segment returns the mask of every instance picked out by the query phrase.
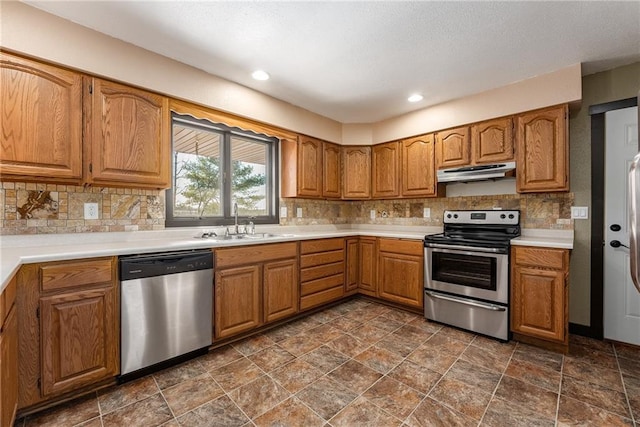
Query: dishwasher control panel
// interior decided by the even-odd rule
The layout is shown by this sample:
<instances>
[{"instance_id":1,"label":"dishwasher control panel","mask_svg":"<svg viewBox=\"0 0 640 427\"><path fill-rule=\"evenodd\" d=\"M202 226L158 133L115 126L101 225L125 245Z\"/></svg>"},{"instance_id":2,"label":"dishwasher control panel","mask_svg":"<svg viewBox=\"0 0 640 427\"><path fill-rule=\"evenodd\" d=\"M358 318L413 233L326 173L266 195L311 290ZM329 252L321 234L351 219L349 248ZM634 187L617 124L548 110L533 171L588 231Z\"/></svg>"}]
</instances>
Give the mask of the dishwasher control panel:
<instances>
[{"instance_id":1,"label":"dishwasher control panel","mask_svg":"<svg viewBox=\"0 0 640 427\"><path fill-rule=\"evenodd\" d=\"M120 257L120 281L150 277L181 273L191 271L213 269L214 264L212 252L207 250L203 251L188 251L159 253Z\"/></svg>"}]
</instances>

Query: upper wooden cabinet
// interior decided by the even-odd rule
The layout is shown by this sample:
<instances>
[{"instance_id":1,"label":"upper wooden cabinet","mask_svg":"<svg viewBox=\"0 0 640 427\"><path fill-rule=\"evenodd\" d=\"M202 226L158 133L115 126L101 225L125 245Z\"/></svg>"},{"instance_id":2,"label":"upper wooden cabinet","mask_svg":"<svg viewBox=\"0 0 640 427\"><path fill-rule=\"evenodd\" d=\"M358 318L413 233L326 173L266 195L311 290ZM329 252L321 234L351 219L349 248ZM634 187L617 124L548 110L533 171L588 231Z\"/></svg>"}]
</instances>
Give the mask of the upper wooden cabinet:
<instances>
[{"instance_id":1,"label":"upper wooden cabinet","mask_svg":"<svg viewBox=\"0 0 640 427\"><path fill-rule=\"evenodd\" d=\"M436 181L435 164L435 143L433 134L431 134L404 140L401 144L401 157L402 161L401 166L401 195L404 197L432 197L438 195L438 189Z\"/></svg>"},{"instance_id":2,"label":"upper wooden cabinet","mask_svg":"<svg viewBox=\"0 0 640 427\"><path fill-rule=\"evenodd\" d=\"M399 142L396 141L372 146L372 198L392 198L400 196L400 181L399 177L400 159L400 149Z\"/></svg>"},{"instance_id":3,"label":"upper wooden cabinet","mask_svg":"<svg viewBox=\"0 0 640 427\"><path fill-rule=\"evenodd\" d=\"M0 52L0 129L1 135L0 166L0 178L4 180L19 180L45 182L80 183L82 179L82 75L74 72Z\"/></svg>"},{"instance_id":4,"label":"upper wooden cabinet","mask_svg":"<svg viewBox=\"0 0 640 427\"><path fill-rule=\"evenodd\" d=\"M106 185L133 185L143 187L162 188L169 187L170 179L170 112L167 98L156 94L96 78L85 78L85 121L87 127L85 145L85 172L87 183Z\"/></svg>"},{"instance_id":5,"label":"upper wooden cabinet","mask_svg":"<svg viewBox=\"0 0 640 427\"><path fill-rule=\"evenodd\" d=\"M513 161L515 156L514 149L513 126L513 119L509 117L486 121L471 126L471 140L472 164L484 164L509 161Z\"/></svg>"},{"instance_id":6,"label":"upper wooden cabinet","mask_svg":"<svg viewBox=\"0 0 640 427\"><path fill-rule=\"evenodd\" d=\"M323 148L322 187L322 195L326 198L341 198L341 157L342 153L339 145L326 142L323 142Z\"/></svg>"},{"instance_id":7,"label":"upper wooden cabinet","mask_svg":"<svg viewBox=\"0 0 640 427\"><path fill-rule=\"evenodd\" d=\"M371 199L371 146L347 146L342 148L343 152L343 171L342 175L343 183L342 199Z\"/></svg>"},{"instance_id":8,"label":"upper wooden cabinet","mask_svg":"<svg viewBox=\"0 0 640 427\"><path fill-rule=\"evenodd\" d=\"M436 134L437 139L436 154L436 158L438 169L443 169L469 165L471 160L470 153L470 141L469 137L470 133L468 126L442 131Z\"/></svg>"},{"instance_id":9,"label":"upper wooden cabinet","mask_svg":"<svg viewBox=\"0 0 640 427\"><path fill-rule=\"evenodd\" d=\"M281 197L332 198L340 198L341 186L340 172L341 156L340 146L325 142L311 137L300 135L297 141L290 139L282 139L281 144L282 153L281 182Z\"/></svg>"},{"instance_id":10,"label":"upper wooden cabinet","mask_svg":"<svg viewBox=\"0 0 640 427\"><path fill-rule=\"evenodd\" d=\"M569 165L568 142L567 137L568 133L567 106L564 105L535 111L517 116L517 191L521 193L534 192L569 191L568 175Z\"/></svg>"}]
</instances>

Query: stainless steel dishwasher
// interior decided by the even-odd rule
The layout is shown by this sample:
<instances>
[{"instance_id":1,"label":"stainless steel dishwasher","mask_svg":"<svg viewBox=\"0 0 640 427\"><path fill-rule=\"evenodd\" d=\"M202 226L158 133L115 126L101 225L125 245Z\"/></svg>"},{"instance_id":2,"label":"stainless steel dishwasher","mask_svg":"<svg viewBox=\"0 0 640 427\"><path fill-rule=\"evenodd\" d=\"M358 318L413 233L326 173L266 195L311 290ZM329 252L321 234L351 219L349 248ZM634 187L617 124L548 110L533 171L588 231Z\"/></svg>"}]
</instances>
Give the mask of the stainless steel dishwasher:
<instances>
[{"instance_id":1,"label":"stainless steel dishwasher","mask_svg":"<svg viewBox=\"0 0 640 427\"><path fill-rule=\"evenodd\" d=\"M199 250L120 257L121 305L121 376L209 346L212 342L213 268L213 255L211 251Z\"/></svg>"}]
</instances>

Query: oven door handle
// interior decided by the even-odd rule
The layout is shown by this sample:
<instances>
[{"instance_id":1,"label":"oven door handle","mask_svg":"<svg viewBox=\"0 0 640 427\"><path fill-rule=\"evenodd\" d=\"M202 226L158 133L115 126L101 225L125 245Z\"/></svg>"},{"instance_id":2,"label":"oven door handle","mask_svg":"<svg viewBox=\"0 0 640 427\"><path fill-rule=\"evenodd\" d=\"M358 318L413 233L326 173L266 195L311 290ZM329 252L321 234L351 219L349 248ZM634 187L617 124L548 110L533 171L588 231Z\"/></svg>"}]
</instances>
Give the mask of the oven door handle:
<instances>
[{"instance_id":1,"label":"oven door handle","mask_svg":"<svg viewBox=\"0 0 640 427\"><path fill-rule=\"evenodd\" d=\"M425 289L425 294L430 297L463 304L471 306L485 309L493 311L506 311L506 308L501 306L496 305L477 301L469 299L445 295L426 290Z\"/></svg>"},{"instance_id":2,"label":"oven door handle","mask_svg":"<svg viewBox=\"0 0 640 427\"><path fill-rule=\"evenodd\" d=\"M454 250L466 250L475 252L494 253L503 253L506 251L501 248L489 248L469 246L459 245L453 245L433 243L425 243L425 246L433 248L447 249Z\"/></svg>"}]
</instances>

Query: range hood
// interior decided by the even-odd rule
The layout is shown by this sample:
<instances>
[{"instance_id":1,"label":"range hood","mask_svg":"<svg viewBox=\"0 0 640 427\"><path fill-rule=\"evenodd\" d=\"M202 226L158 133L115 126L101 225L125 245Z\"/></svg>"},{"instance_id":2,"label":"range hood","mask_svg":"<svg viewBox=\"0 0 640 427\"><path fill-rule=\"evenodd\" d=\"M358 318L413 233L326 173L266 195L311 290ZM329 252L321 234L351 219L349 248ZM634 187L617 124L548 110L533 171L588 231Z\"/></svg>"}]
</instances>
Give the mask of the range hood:
<instances>
[{"instance_id":1,"label":"range hood","mask_svg":"<svg viewBox=\"0 0 640 427\"><path fill-rule=\"evenodd\" d=\"M479 165L456 168L437 170L437 180L439 183L454 182L461 182L485 180L503 178L507 176L512 176L516 166L515 162L506 162L497 164Z\"/></svg>"}]
</instances>

